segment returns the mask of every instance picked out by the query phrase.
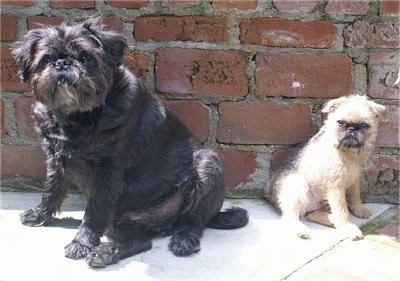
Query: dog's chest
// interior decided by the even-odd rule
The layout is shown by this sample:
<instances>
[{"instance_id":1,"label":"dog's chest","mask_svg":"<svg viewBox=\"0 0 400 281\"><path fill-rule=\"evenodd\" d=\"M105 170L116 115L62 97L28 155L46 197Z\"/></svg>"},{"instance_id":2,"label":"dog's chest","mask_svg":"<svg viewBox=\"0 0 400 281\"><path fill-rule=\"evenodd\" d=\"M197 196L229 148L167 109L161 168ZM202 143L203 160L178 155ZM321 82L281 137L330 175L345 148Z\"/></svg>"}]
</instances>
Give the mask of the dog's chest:
<instances>
[{"instance_id":1,"label":"dog's chest","mask_svg":"<svg viewBox=\"0 0 400 281\"><path fill-rule=\"evenodd\" d=\"M77 186L81 191L87 195L90 193L89 186L93 186L93 182L95 174L93 165L88 161L83 158L74 156L70 156L65 159L63 166L64 166L64 177L71 183Z\"/></svg>"}]
</instances>

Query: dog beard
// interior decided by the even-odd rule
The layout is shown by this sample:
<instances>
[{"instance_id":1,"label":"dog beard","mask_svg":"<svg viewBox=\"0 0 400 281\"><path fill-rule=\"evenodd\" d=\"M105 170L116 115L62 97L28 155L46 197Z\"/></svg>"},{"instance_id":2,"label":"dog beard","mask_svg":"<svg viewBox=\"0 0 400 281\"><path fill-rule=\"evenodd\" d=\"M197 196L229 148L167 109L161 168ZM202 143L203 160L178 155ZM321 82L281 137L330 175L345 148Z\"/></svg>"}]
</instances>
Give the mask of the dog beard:
<instances>
[{"instance_id":1,"label":"dog beard","mask_svg":"<svg viewBox=\"0 0 400 281\"><path fill-rule=\"evenodd\" d=\"M341 149L341 148L356 149L361 149L364 147L366 139L366 134L365 130L368 129L363 125L367 123L356 124L352 124L346 125L347 123L348 122L342 121L345 122L343 125L338 125L340 133L339 132L338 141L336 148Z\"/></svg>"},{"instance_id":2,"label":"dog beard","mask_svg":"<svg viewBox=\"0 0 400 281\"><path fill-rule=\"evenodd\" d=\"M97 93L97 89L103 85L96 85L94 81L74 67L69 71L62 73L55 71L48 67L42 73L34 74L31 81L34 94L37 100L52 108L57 108L66 113L77 111L88 111L101 105L104 101L101 95Z\"/></svg>"}]
</instances>

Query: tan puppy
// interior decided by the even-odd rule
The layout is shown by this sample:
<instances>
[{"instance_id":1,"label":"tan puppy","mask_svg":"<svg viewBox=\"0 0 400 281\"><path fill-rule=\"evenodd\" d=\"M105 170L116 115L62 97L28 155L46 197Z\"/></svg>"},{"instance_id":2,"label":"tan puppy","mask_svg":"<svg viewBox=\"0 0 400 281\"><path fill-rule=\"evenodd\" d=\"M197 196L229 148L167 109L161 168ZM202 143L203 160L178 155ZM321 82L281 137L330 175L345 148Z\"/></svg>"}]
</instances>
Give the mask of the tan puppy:
<instances>
[{"instance_id":1,"label":"tan puppy","mask_svg":"<svg viewBox=\"0 0 400 281\"><path fill-rule=\"evenodd\" d=\"M327 114L327 118L323 126L316 135L303 146L293 151L272 178L270 187L265 190L265 195L281 212L283 221L301 238L308 238L309 234L306 226L300 222L299 217L305 215L308 220L326 225L333 226L344 231L346 236L354 240L363 239L363 234L356 225L351 223L349 217L349 211L356 216L362 218L369 218L370 212L361 205L360 190L360 183L363 167L374 148L379 121L384 117L385 107L370 100L363 96L353 95L346 97L342 97L329 101L321 111ZM330 212L326 207L330 207Z\"/></svg>"}]
</instances>

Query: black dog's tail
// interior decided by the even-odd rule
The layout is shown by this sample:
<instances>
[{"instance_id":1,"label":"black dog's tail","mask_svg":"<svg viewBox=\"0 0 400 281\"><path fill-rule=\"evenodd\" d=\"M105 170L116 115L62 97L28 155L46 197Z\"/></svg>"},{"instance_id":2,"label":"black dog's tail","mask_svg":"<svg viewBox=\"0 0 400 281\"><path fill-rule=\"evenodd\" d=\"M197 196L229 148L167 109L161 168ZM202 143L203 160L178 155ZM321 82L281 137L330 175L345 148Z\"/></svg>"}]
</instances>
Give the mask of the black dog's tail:
<instances>
[{"instance_id":1,"label":"black dog's tail","mask_svg":"<svg viewBox=\"0 0 400 281\"><path fill-rule=\"evenodd\" d=\"M223 212L220 212L213 217L208 223L207 226L208 228L221 229L233 229L242 227L246 225L247 225L248 221L249 220L247 211L244 209L236 207L231 207L233 208L228 209Z\"/></svg>"}]
</instances>

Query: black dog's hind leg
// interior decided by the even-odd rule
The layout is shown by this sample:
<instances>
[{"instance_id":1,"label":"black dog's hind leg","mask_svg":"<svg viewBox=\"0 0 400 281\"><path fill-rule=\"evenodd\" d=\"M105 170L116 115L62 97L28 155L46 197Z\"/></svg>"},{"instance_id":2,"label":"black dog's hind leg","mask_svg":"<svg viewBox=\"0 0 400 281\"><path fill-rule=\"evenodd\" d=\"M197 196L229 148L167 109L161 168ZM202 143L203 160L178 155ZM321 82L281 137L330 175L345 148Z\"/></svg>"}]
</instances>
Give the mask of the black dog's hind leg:
<instances>
[{"instance_id":1,"label":"black dog's hind leg","mask_svg":"<svg viewBox=\"0 0 400 281\"><path fill-rule=\"evenodd\" d=\"M203 233L204 227L198 226L193 226L187 225L174 232L170 239L168 247L175 255L180 256L185 256L200 251L200 239Z\"/></svg>"},{"instance_id":2,"label":"black dog's hind leg","mask_svg":"<svg viewBox=\"0 0 400 281\"><path fill-rule=\"evenodd\" d=\"M218 157L214 152L205 149L194 152L194 161L192 167L191 174L187 181L182 183L179 188L183 192L184 197L177 230L173 233L168 246L173 253L178 256L185 256L200 251L200 240L206 225L210 219L218 213L223 203L224 197L224 187L222 171Z\"/></svg>"}]
</instances>

